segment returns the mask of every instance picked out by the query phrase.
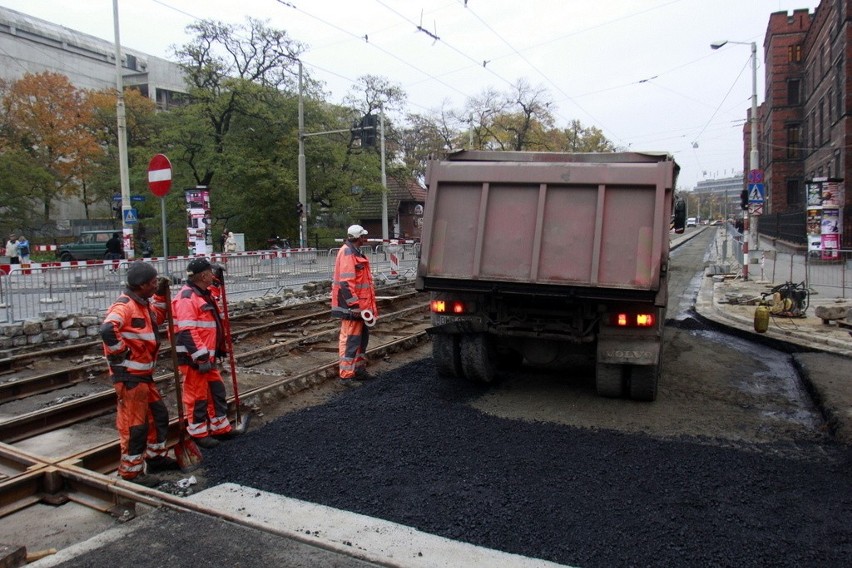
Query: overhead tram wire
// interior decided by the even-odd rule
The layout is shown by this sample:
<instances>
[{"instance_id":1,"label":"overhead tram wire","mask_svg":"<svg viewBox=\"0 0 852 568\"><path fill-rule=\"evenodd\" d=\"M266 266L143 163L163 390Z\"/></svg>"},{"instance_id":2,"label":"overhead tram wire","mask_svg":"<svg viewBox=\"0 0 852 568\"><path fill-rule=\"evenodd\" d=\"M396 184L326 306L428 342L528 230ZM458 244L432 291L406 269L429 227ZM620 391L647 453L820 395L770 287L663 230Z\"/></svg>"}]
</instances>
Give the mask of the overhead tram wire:
<instances>
[{"instance_id":1,"label":"overhead tram wire","mask_svg":"<svg viewBox=\"0 0 852 568\"><path fill-rule=\"evenodd\" d=\"M359 40L364 39L364 36L358 35L336 25L312 14L300 9L290 2L283 0L274 0L279 4L288 8L294 9L303 14L345 34ZM370 45L418 71L430 78L466 97L470 96L460 91L451 85L447 84L428 73L405 61L384 49L372 43ZM312 63L308 60L304 58L300 58L305 66L312 68L317 69L345 80L354 85L356 81L340 74ZM151 0L164 7L191 18L196 21L202 21L205 19L189 13L160 0ZM426 110L430 110L423 106L410 102L413 106L417 106Z\"/></svg>"},{"instance_id":2,"label":"overhead tram wire","mask_svg":"<svg viewBox=\"0 0 852 568\"><path fill-rule=\"evenodd\" d=\"M600 121L581 105L576 101L577 97L571 97L551 81L549 77L534 66L515 48L510 44L495 31L479 16L472 11L466 0L456 0L460 3L468 10L484 25L529 65L550 83L559 92L568 100L577 106L581 111L585 113L595 121L603 125ZM524 50L531 50L566 38L571 36L580 34L640 15L683 1L684 0L672 0L670 1L641 11L626 15L622 17L607 21L597 25L579 30L536 44L529 46ZM627 86L643 82L644 81L637 81L622 86ZM505 55L494 58L499 59L509 56ZM568 119L563 116L562 118L567 121ZM604 89L599 92L612 89ZM621 138L616 135L616 138Z\"/></svg>"},{"instance_id":3,"label":"overhead tram wire","mask_svg":"<svg viewBox=\"0 0 852 568\"><path fill-rule=\"evenodd\" d=\"M749 65L749 61L747 61L745 66L741 70L730 87L725 95L722 100L716 108L713 113L699 133L692 140L698 141L701 136L715 117L718 112L727 99L734 87L736 85L743 73Z\"/></svg>"},{"instance_id":4,"label":"overhead tram wire","mask_svg":"<svg viewBox=\"0 0 852 568\"><path fill-rule=\"evenodd\" d=\"M554 88L565 97L565 99L572 103L595 122L599 124L602 129L615 133L605 125L574 98L569 95L560 87L545 73L539 69L531 62L517 49L511 44L465 3L465 8L483 25L490 31L508 47L532 69L542 77ZM570 119L562 115L563 120L570 123ZM624 141L621 137L615 134L615 138Z\"/></svg>"},{"instance_id":5,"label":"overhead tram wire","mask_svg":"<svg viewBox=\"0 0 852 568\"><path fill-rule=\"evenodd\" d=\"M274 0L279 3L296 10L302 14L330 27L361 41L366 41L367 44L388 56L434 80L449 89L465 97L472 96L463 92L454 86L441 80L437 77L423 70L392 52L385 49L375 43L365 39L365 34L357 34L303 10L283 0Z\"/></svg>"},{"instance_id":6,"label":"overhead tram wire","mask_svg":"<svg viewBox=\"0 0 852 568\"><path fill-rule=\"evenodd\" d=\"M432 33L429 34L435 41L439 41L445 46L464 58L472 62L477 68L481 67L503 82L510 86L514 86L512 82L503 77L492 69L483 64L484 60L474 58L466 53L455 47L448 42L444 38L436 37ZM386 4L381 0L374 0L379 4L416 28L420 28L420 24L416 23Z\"/></svg>"}]
</instances>

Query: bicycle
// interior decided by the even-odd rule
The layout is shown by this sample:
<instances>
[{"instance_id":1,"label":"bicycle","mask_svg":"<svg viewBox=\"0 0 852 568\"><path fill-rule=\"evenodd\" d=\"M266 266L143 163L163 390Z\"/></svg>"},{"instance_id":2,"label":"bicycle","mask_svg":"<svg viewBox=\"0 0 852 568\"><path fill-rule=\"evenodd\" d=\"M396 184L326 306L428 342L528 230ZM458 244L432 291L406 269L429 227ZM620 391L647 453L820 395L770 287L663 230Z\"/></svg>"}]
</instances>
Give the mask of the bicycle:
<instances>
[{"instance_id":1,"label":"bicycle","mask_svg":"<svg viewBox=\"0 0 852 568\"><path fill-rule=\"evenodd\" d=\"M772 301L769 307L770 315L777 316L795 318L802 318L806 317L806 312L809 306L809 291L804 281L797 284L789 281L774 287L769 291L761 294L764 303L767 296L772 296Z\"/></svg>"}]
</instances>

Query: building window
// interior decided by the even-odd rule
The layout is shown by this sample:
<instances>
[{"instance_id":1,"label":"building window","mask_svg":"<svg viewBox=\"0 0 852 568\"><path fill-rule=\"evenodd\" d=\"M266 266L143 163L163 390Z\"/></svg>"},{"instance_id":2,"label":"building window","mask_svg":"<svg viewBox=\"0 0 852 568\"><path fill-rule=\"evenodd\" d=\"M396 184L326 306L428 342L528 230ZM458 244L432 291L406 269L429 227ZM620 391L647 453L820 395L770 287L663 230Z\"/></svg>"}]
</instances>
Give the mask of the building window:
<instances>
[{"instance_id":1,"label":"building window","mask_svg":"<svg viewBox=\"0 0 852 568\"><path fill-rule=\"evenodd\" d=\"M788 125L786 128L787 139L786 148L786 154L788 159L798 159L799 155L800 141L800 125L796 124L794 125Z\"/></svg>"},{"instance_id":2,"label":"building window","mask_svg":"<svg viewBox=\"0 0 852 568\"><path fill-rule=\"evenodd\" d=\"M816 148L816 117L812 115L810 122L810 151L813 152Z\"/></svg>"},{"instance_id":3,"label":"building window","mask_svg":"<svg viewBox=\"0 0 852 568\"><path fill-rule=\"evenodd\" d=\"M800 105L800 81L797 79L790 79L787 84L787 103L790 105Z\"/></svg>"},{"instance_id":4,"label":"building window","mask_svg":"<svg viewBox=\"0 0 852 568\"><path fill-rule=\"evenodd\" d=\"M819 134L819 144L821 147L824 143L824 100L821 100L819 104L819 122L818 126Z\"/></svg>"},{"instance_id":5,"label":"building window","mask_svg":"<svg viewBox=\"0 0 852 568\"><path fill-rule=\"evenodd\" d=\"M802 203L804 200L804 195L800 188L799 180L795 179L786 179L786 201L787 205L796 205Z\"/></svg>"},{"instance_id":6,"label":"building window","mask_svg":"<svg viewBox=\"0 0 852 568\"><path fill-rule=\"evenodd\" d=\"M835 79L836 107L839 115L842 115L843 104L842 81L845 78L843 72L842 60L837 62L835 73Z\"/></svg>"},{"instance_id":7,"label":"building window","mask_svg":"<svg viewBox=\"0 0 852 568\"><path fill-rule=\"evenodd\" d=\"M802 48L801 44L794 45L788 46L787 50L787 54L788 62L801 62L802 58Z\"/></svg>"}]
</instances>

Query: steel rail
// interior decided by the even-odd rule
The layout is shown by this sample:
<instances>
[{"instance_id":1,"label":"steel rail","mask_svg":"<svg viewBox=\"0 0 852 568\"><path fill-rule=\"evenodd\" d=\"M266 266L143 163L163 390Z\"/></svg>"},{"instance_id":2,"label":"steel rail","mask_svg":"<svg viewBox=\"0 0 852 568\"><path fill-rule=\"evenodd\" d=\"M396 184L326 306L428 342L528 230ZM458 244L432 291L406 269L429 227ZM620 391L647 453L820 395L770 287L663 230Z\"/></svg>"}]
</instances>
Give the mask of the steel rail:
<instances>
[{"instance_id":1,"label":"steel rail","mask_svg":"<svg viewBox=\"0 0 852 568\"><path fill-rule=\"evenodd\" d=\"M114 390L108 389L46 408L23 414L0 423L0 442L13 443L100 416L114 412L116 401ZM270 345L236 354L237 361L244 366L256 365L298 347L335 340L338 332L336 325L332 328L329 323L329 328L310 335L297 337L274 343ZM425 309L426 304L419 304L382 317L382 321L392 321L405 318L412 314ZM171 379L171 371L154 376L155 384L168 384ZM170 393L170 389L162 389ZM259 326L265 328L266 324Z\"/></svg>"}]
</instances>

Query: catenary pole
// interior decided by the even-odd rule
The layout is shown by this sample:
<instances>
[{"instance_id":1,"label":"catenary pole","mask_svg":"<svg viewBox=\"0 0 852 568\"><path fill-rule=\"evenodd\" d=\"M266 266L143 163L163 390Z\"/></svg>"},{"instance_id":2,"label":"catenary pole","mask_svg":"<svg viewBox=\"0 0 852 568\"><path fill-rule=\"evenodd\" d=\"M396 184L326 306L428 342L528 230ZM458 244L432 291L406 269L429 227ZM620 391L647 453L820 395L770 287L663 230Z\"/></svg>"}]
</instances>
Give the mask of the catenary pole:
<instances>
[{"instance_id":1,"label":"catenary pole","mask_svg":"<svg viewBox=\"0 0 852 568\"><path fill-rule=\"evenodd\" d=\"M122 63L119 24L118 0L113 0L114 31L115 39L115 55L117 100L116 104L120 179L123 238L124 257L131 260L134 256L132 233L132 227L127 221L128 212L132 209L130 200L129 175L127 148L127 133L125 104L123 90Z\"/></svg>"}]
</instances>

